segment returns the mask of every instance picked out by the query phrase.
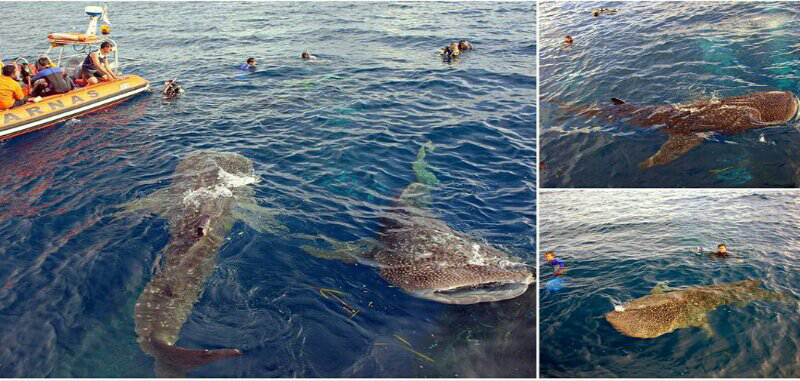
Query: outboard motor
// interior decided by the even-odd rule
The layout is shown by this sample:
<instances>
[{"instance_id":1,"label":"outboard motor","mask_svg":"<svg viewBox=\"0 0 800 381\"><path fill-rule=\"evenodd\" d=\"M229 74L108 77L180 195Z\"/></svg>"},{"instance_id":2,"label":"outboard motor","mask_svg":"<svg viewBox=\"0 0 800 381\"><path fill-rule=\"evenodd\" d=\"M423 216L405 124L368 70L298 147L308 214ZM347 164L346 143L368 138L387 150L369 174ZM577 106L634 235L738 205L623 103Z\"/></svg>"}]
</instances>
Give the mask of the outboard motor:
<instances>
[{"instance_id":1,"label":"outboard motor","mask_svg":"<svg viewBox=\"0 0 800 381\"><path fill-rule=\"evenodd\" d=\"M63 69L66 75L70 77L74 80L81 78L82 76L81 70L82 68L83 59L80 57L74 56L76 57L71 57L65 61Z\"/></svg>"}]
</instances>

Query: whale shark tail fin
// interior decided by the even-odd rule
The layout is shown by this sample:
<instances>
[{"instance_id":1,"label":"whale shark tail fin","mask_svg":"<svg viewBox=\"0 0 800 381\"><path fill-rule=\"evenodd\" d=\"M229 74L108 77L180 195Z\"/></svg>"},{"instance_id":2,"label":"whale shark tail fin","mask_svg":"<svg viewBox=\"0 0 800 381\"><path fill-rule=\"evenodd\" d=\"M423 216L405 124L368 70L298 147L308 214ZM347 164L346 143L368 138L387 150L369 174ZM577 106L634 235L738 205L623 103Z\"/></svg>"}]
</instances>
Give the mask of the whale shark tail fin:
<instances>
[{"instance_id":1,"label":"whale shark tail fin","mask_svg":"<svg viewBox=\"0 0 800 381\"><path fill-rule=\"evenodd\" d=\"M657 153L639 164L639 168L644 169L650 168L654 166L666 164L678 158L702 142L703 138L693 134L686 135L684 134L668 133L668 139L662 146Z\"/></svg>"},{"instance_id":2,"label":"whale shark tail fin","mask_svg":"<svg viewBox=\"0 0 800 381\"><path fill-rule=\"evenodd\" d=\"M626 104L626 102L620 99L612 97L611 100L611 102L615 105L619 105Z\"/></svg>"},{"instance_id":3,"label":"whale shark tail fin","mask_svg":"<svg viewBox=\"0 0 800 381\"><path fill-rule=\"evenodd\" d=\"M428 164L425 160L426 152L426 147L430 152L434 152L435 145L429 141L420 146L416 160L411 164L415 175L415 181L430 186L435 186L438 184L438 180L434 174L428 170L427 171Z\"/></svg>"},{"instance_id":4,"label":"whale shark tail fin","mask_svg":"<svg viewBox=\"0 0 800 381\"><path fill-rule=\"evenodd\" d=\"M187 373L196 367L224 359L238 356L243 353L237 349L219 349L215 350L201 349L189 349L160 343L156 344L157 354L155 357L155 369L157 377L162 378L167 378L186 377Z\"/></svg>"}]
</instances>

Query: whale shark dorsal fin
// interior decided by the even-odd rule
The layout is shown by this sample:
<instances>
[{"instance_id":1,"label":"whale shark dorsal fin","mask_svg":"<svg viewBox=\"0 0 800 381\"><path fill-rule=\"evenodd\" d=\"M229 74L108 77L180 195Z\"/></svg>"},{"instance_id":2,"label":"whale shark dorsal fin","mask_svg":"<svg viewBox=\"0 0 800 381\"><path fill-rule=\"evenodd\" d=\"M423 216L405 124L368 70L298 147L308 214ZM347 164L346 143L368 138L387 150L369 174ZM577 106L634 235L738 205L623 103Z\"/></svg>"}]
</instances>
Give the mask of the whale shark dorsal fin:
<instances>
[{"instance_id":1,"label":"whale shark dorsal fin","mask_svg":"<svg viewBox=\"0 0 800 381\"><path fill-rule=\"evenodd\" d=\"M626 102L620 99L612 97L611 100L611 102L615 105L619 105L626 104Z\"/></svg>"},{"instance_id":2,"label":"whale shark dorsal fin","mask_svg":"<svg viewBox=\"0 0 800 381\"><path fill-rule=\"evenodd\" d=\"M439 182L436 176L427 169L428 164L425 160L426 153L426 149L430 152L434 152L435 146L430 140L420 146L416 160L412 164L412 169L415 175L415 181L430 186L436 186Z\"/></svg>"},{"instance_id":3,"label":"whale shark dorsal fin","mask_svg":"<svg viewBox=\"0 0 800 381\"><path fill-rule=\"evenodd\" d=\"M654 166L666 164L678 158L702 142L703 138L693 134L687 134L668 133L668 139L662 146L657 153L639 164L639 168L644 169L650 168Z\"/></svg>"},{"instance_id":4,"label":"whale shark dorsal fin","mask_svg":"<svg viewBox=\"0 0 800 381\"><path fill-rule=\"evenodd\" d=\"M656 284L656 286L651 290L651 294L655 295L664 294L668 287L667 282L660 282Z\"/></svg>"}]
</instances>

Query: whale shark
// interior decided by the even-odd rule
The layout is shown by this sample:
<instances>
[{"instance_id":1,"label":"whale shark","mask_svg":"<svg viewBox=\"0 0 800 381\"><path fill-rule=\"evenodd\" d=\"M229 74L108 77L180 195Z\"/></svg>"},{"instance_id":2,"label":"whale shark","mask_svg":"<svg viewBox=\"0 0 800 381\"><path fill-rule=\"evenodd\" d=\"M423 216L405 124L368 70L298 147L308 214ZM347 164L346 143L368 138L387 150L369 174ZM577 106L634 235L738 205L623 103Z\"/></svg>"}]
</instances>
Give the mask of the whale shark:
<instances>
[{"instance_id":1,"label":"whale shark","mask_svg":"<svg viewBox=\"0 0 800 381\"><path fill-rule=\"evenodd\" d=\"M577 111L585 116L603 116L622 119L638 127L661 126L661 130L668 134L667 140L655 154L638 165L643 169L670 163L701 143L708 133L717 133L725 135L734 135L758 128L785 124L797 118L800 102L792 92L782 91L769 91L685 104L641 105L634 105L613 97L610 105Z\"/></svg>"},{"instance_id":2,"label":"whale shark","mask_svg":"<svg viewBox=\"0 0 800 381\"><path fill-rule=\"evenodd\" d=\"M236 219L246 219L242 210L252 211L258 209L248 185L257 182L252 162L244 156L233 153L200 152L191 154L177 165L170 185L142 199L125 204L122 215L145 210L165 217L169 223L170 238L156 262L156 271L136 301L134 309L135 330L140 348L155 359L155 369L157 377L182 377L194 367L241 355L241 351L233 348L213 349L191 349L175 346L180 330L203 291L206 280L213 272L216 255ZM258 226L263 231L280 230L277 222L269 221ZM261 211L264 220L272 219L267 212ZM238 208L240 204L250 206Z\"/></svg>"},{"instance_id":3,"label":"whale shark","mask_svg":"<svg viewBox=\"0 0 800 381\"><path fill-rule=\"evenodd\" d=\"M514 298L524 293L535 277L527 264L486 243L478 241L466 234L454 230L425 208L431 201L430 189L439 183L437 177L427 169L426 150L434 150L430 142L420 147L417 158L412 165L416 180L403 189L394 204L382 219L378 237L373 239L364 239L354 242L339 242L323 236L317 236L333 246L333 251L307 245L300 247L315 257L365 263L377 267L381 276L387 281L416 297L447 304L469 304L496 301Z\"/></svg>"},{"instance_id":4,"label":"whale shark","mask_svg":"<svg viewBox=\"0 0 800 381\"><path fill-rule=\"evenodd\" d=\"M606 320L618 331L627 336L638 338L654 338L682 328L695 327L703 328L709 336L713 336L707 314L722 306L735 303L741 305L757 300L794 300L787 294L771 292L760 287L760 280L749 280L709 286L694 286L665 293L661 287L655 288L651 294L616 307L614 311L605 314Z\"/></svg>"}]
</instances>

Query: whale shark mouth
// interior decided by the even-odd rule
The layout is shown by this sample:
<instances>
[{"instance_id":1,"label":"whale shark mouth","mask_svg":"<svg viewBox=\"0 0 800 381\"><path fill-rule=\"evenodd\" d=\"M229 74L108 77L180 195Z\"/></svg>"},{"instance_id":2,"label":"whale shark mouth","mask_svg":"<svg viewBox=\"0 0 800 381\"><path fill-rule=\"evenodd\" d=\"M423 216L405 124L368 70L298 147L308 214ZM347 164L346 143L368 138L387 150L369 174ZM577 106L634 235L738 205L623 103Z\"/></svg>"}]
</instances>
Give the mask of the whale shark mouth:
<instances>
[{"instance_id":1,"label":"whale shark mouth","mask_svg":"<svg viewBox=\"0 0 800 381\"><path fill-rule=\"evenodd\" d=\"M527 279L523 281L493 281L476 284L463 285L450 288L443 288L416 290L413 294L418 297L442 303L451 304L469 304L500 301L514 298L524 293L532 281Z\"/></svg>"}]
</instances>

